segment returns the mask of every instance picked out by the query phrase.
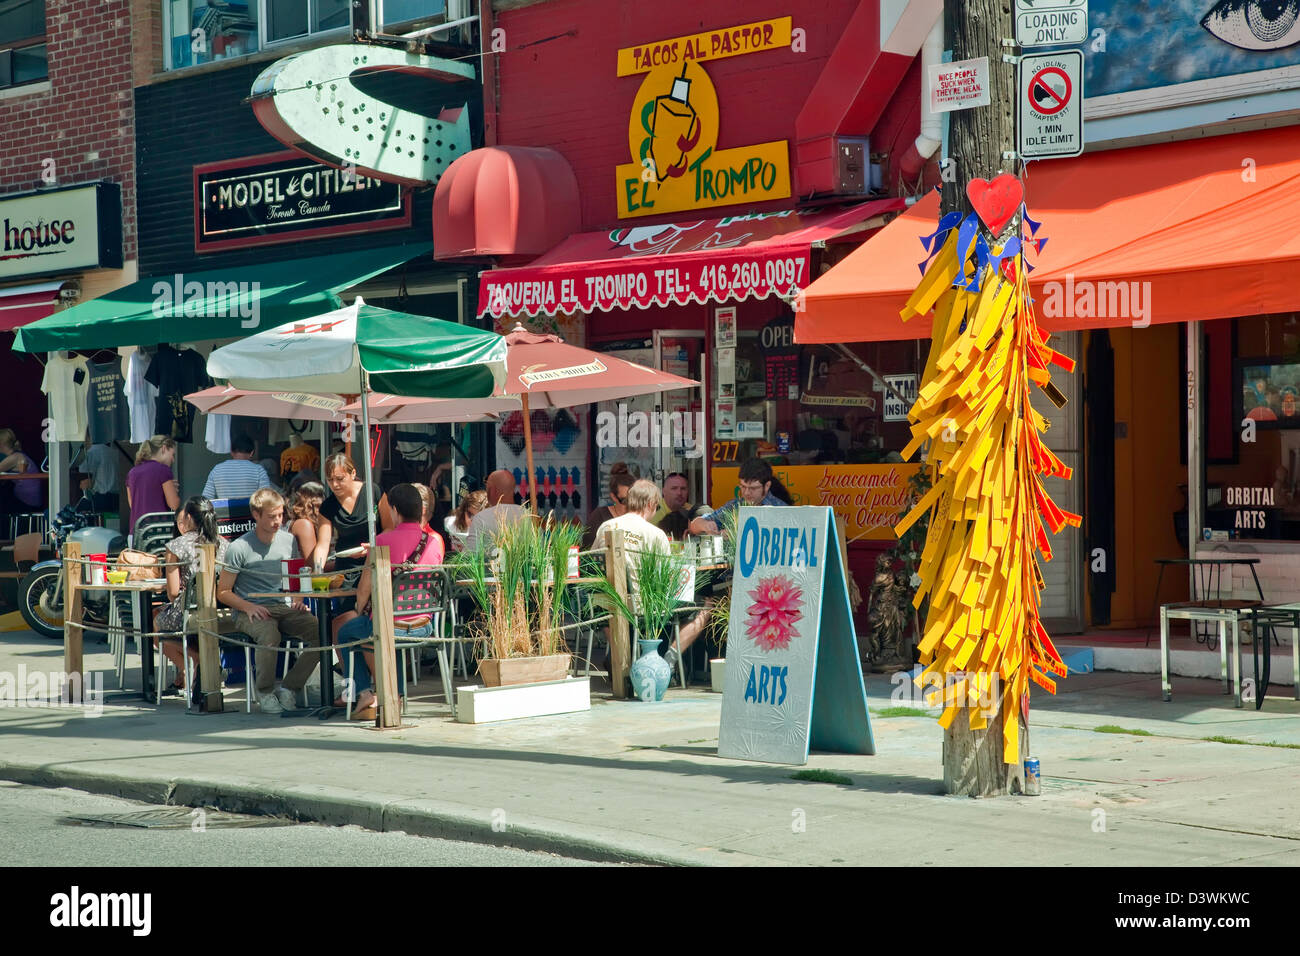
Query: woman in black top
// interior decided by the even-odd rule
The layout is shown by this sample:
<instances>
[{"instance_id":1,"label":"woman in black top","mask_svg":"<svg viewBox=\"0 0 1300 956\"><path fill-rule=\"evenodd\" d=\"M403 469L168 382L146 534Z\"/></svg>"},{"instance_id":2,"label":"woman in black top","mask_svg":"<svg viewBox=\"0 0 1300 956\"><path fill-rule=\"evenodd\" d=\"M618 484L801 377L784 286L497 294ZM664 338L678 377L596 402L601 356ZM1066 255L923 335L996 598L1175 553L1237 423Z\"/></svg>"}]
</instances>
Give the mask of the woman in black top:
<instances>
[{"instance_id":1,"label":"woman in black top","mask_svg":"<svg viewBox=\"0 0 1300 956\"><path fill-rule=\"evenodd\" d=\"M355 464L344 454L334 454L325 462L325 475L333 495L320 508L320 516L330 523L332 530L331 540L336 551L343 551L369 544L368 516L363 498L364 482L357 478ZM335 640L342 625L356 616L355 598L339 599L332 625ZM335 559L333 570L337 572L360 567L365 564L365 556Z\"/></svg>"}]
</instances>

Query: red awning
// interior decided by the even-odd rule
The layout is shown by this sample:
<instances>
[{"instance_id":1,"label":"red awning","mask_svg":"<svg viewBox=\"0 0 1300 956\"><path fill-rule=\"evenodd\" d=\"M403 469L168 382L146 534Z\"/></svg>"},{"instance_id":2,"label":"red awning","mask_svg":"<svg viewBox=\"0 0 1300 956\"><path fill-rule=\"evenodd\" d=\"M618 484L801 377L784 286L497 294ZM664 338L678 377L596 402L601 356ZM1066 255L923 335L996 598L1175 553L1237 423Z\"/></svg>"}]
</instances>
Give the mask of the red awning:
<instances>
[{"instance_id":1,"label":"red awning","mask_svg":"<svg viewBox=\"0 0 1300 956\"><path fill-rule=\"evenodd\" d=\"M499 317L597 311L763 298L773 295L792 296L810 282L810 248L815 244L883 225L883 215L903 209L902 199L885 199L860 204L840 211L803 214L790 211L575 234L528 266L483 272L480 285L479 314Z\"/></svg>"},{"instance_id":2,"label":"red awning","mask_svg":"<svg viewBox=\"0 0 1300 956\"><path fill-rule=\"evenodd\" d=\"M1050 240L1028 258L1037 268L1029 276L1039 325L1050 331L1132 326L1287 312L1300 309L1300 241L1295 224L1300 213L1300 129L1288 127L1101 152L1031 165L1024 179L1028 211L1042 226L1038 235ZM813 343L910 339L930 336L930 315L901 322L899 312L922 277L917 265L926 257L920 238L935 231L939 214L938 196L931 195L910 208L808 288L795 323L796 342Z\"/></svg>"},{"instance_id":3,"label":"red awning","mask_svg":"<svg viewBox=\"0 0 1300 956\"><path fill-rule=\"evenodd\" d=\"M579 198L576 178L567 161L556 151L539 147L498 146L475 149L453 161L439 181L434 198L434 258L442 261L489 256L523 262L549 251L579 227Z\"/></svg>"},{"instance_id":4,"label":"red awning","mask_svg":"<svg viewBox=\"0 0 1300 956\"><path fill-rule=\"evenodd\" d=\"M54 281L6 288L0 288L0 331L12 331L30 323L46 317L53 313L58 303L58 291L63 285L63 281Z\"/></svg>"}]
</instances>

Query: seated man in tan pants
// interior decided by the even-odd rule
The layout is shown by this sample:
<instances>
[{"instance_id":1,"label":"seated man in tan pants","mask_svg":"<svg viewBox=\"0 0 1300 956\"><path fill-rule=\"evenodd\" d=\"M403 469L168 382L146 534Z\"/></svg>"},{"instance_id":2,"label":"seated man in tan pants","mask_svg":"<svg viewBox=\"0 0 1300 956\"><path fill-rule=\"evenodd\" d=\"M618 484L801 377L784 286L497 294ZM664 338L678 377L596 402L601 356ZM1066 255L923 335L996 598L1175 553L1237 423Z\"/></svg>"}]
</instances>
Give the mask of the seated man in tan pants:
<instances>
[{"instance_id":1,"label":"seated man in tan pants","mask_svg":"<svg viewBox=\"0 0 1300 956\"><path fill-rule=\"evenodd\" d=\"M250 509L255 522L255 528L233 542L227 550L217 585L217 600L234 610L234 629L250 636L260 647L255 653L256 687L260 710L268 715L295 708L294 692L302 688L318 662L318 654L303 654L285 676L281 687L275 688L276 656L283 635L314 647L318 639L318 622L300 600L284 597L251 597L252 594L280 591L282 582L281 561L298 557L296 538L283 528L284 501L275 490L264 488L256 491L250 499Z\"/></svg>"}]
</instances>

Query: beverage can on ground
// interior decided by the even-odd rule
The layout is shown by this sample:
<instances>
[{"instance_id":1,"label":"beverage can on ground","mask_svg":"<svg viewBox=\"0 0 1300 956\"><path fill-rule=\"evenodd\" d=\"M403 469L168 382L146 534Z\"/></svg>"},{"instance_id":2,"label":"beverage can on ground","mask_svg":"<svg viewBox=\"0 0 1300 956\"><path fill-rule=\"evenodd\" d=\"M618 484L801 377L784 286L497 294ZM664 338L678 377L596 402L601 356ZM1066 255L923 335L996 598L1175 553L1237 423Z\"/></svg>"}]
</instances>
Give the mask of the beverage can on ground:
<instances>
[{"instance_id":1,"label":"beverage can on ground","mask_svg":"<svg viewBox=\"0 0 1300 956\"><path fill-rule=\"evenodd\" d=\"M1038 758L1027 758L1024 763L1024 795L1041 795L1041 783L1040 764Z\"/></svg>"}]
</instances>

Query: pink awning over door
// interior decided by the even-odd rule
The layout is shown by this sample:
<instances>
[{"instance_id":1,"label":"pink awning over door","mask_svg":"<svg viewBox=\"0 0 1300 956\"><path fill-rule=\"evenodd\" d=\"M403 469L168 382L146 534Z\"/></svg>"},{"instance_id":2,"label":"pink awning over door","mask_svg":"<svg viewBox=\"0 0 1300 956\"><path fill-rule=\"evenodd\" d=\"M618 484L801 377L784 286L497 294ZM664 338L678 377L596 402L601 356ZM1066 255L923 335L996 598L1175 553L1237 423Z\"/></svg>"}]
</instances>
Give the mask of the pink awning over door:
<instances>
[{"instance_id":1,"label":"pink awning over door","mask_svg":"<svg viewBox=\"0 0 1300 956\"><path fill-rule=\"evenodd\" d=\"M478 312L481 316L508 317L617 310L678 304L738 301L775 295L792 297L810 283L810 251L814 244L879 227L885 215L904 209L904 200L886 198L831 212L801 213L789 211L574 234L528 266L482 272Z\"/></svg>"}]
</instances>

